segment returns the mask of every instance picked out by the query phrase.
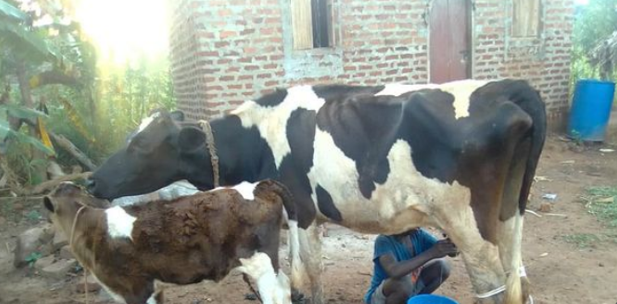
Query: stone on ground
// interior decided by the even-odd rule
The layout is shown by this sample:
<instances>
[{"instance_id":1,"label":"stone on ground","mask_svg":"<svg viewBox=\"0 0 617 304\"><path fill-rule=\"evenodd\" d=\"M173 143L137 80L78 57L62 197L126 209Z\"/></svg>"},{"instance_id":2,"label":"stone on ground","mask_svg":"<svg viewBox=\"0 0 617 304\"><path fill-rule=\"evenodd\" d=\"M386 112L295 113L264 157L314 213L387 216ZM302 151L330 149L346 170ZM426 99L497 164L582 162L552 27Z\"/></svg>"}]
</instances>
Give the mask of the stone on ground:
<instances>
[{"instance_id":1,"label":"stone on ground","mask_svg":"<svg viewBox=\"0 0 617 304\"><path fill-rule=\"evenodd\" d=\"M70 249L69 245L68 245L61 247L59 257L62 259L68 259L66 260L73 259L74 259L74 256L71 250Z\"/></svg>"},{"instance_id":2,"label":"stone on ground","mask_svg":"<svg viewBox=\"0 0 617 304\"><path fill-rule=\"evenodd\" d=\"M83 275L82 275L79 281L77 282L75 286L75 290L80 293L85 293L87 288L88 293L89 292L95 292L100 291L101 287L96 281L92 275L88 275L87 279L85 279Z\"/></svg>"},{"instance_id":3,"label":"stone on ground","mask_svg":"<svg viewBox=\"0 0 617 304\"><path fill-rule=\"evenodd\" d=\"M63 232L59 231L55 233L53 243L53 249L54 251L59 249L66 245L68 245L68 241L66 237Z\"/></svg>"},{"instance_id":4,"label":"stone on ground","mask_svg":"<svg viewBox=\"0 0 617 304\"><path fill-rule=\"evenodd\" d=\"M49 255L52 251L52 247L50 243L51 238L53 238L53 230L50 230L45 227L36 227L28 230L19 235L16 241L16 245L14 259L13 263L16 268L22 267L28 264L28 260L32 258L36 254L43 256Z\"/></svg>"},{"instance_id":5,"label":"stone on ground","mask_svg":"<svg viewBox=\"0 0 617 304\"><path fill-rule=\"evenodd\" d=\"M51 255L44 257L40 258L36 261L34 265L35 269L40 270L41 270L53 264L55 260L55 257L52 255Z\"/></svg>"},{"instance_id":6,"label":"stone on ground","mask_svg":"<svg viewBox=\"0 0 617 304\"><path fill-rule=\"evenodd\" d=\"M76 260L72 259L70 260L60 260L53 264L46 267L41 270L41 275L49 278L60 279L64 278L77 264Z\"/></svg>"}]
</instances>

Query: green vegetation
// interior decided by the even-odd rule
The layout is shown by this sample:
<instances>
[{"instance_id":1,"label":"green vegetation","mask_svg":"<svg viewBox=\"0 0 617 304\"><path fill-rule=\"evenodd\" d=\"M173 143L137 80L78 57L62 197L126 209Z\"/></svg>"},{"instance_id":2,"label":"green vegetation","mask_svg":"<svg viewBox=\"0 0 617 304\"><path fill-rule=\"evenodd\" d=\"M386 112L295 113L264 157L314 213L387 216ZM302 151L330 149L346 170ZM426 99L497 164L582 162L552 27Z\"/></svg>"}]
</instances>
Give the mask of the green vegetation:
<instances>
[{"instance_id":1,"label":"green vegetation","mask_svg":"<svg viewBox=\"0 0 617 304\"><path fill-rule=\"evenodd\" d=\"M605 224L609 227L614 229L617 228L617 187L592 187L587 189L588 196L584 197L588 211L588 212L594 215Z\"/></svg>"},{"instance_id":2,"label":"green vegetation","mask_svg":"<svg viewBox=\"0 0 617 304\"><path fill-rule=\"evenodd\" d=\"M581 233L577 234L565 235L562 237L565 242L575 244L578 248L582 249L591 247L591 246L600 241L601 238L597 235L593 234Z\"/></svg>"},{"instance_id":3,"label":"green vegetation","mask_svg":"<svg viewBox=\"0 0 617 304\"><path fill-rule=\"evenodd\" d=\"M31 269L33 267L37 260L41 258L42 256L43 255L39 252L33 252L25 258L25 260Z\"/></svg>"},{"instance_id":4,"label":"green vegetation","mask_svg":"<svg viewBox=\"0 0 617 304\"><path fill-rule=\"evenodd\" d=\"M581 233L562 236L563 240L569 243L575 244L579 248L585 248L592 247L598 243L610 241L617 243L617 187L603 186L601 187L591 187L586 190L586 194L581 197L588 212L593 215L604 225L608 228L607 232L599 234Z\"/></svg>"},{"instance_id":5,"label":"green vegetation","mask_svg":"<svg viewBox=\"0 0 617 304\"><path fill-rule=\"evenodd\" d=\"M21 194L51 177L47 170L51 161L59 163L66 173L71 173L71 166L82 165L56 141L55 136L64 136L97 165L124 142L126 137L150 111L156 108L174 109L175 105L166 55L148 58L144 55L136 62L117 65L99 60L95 44L84 35L79 24L73 20L70 8L66 9L59 4L70 5L72 1L34 0L29 4L27 10L20 8L20 2L13 0L0 0L0 176L4 179L0 188L9 187L13 193Z\"/></svg>"},{"instance_id":6,"label":"green vegetation","mask_svg":"<svg viewBox=\"0 0 617 304\"><path fill-rule=\"evenodd\" d=\"M588 5L581 7L576 17L573 32L573 47L571 68L572 70L572 79L573 83L577 80L583 78L600 78L600 67L591 65L589 61L589 54L599 43L611 36L614 31L617 31L617 8L617 0L590 0ZM616 79L614 73L611 78Z\"/></svg>"}]
</instances>

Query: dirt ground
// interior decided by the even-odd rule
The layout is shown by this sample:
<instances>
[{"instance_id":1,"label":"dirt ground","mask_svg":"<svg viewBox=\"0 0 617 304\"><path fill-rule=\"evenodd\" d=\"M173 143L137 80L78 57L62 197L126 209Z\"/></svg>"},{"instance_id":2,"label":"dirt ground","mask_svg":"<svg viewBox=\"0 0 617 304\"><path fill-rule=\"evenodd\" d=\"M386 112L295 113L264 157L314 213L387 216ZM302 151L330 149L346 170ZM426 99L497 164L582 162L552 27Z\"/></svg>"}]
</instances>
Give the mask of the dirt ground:
<instances>
[{"instance_id":1,"label":"dirt ground","mask_svg":"<svg viewBox=\"0 0 617 304\"><path fill-rule=\"evenodd\" d=\"M537 210L541 203L550 201L541 198L542 194L552 193L557 194L556 200L550 202L554 215L544 215L540 218L527 212L525 224L523 253L528 275L533 285L535 303L579 303L612 304L617 303L617 292L614 288L617 281L617 244L609 239L585 244L584 234L603 235L610 233L596 218L588 213L580 199L588 186L617 186L617 152L601 153L599 148L612 148L617 150L617 118L613 114L611 134L605 144L582 147L565 141L557 135L551 135L546 145L537 175L543 177L534 186L528 209ZM372 245L375 236L364 236L335 225L328 225L328 236L323 239L325 271L323 278L325 293L329 303L360 304L370 281ZM0 213L6 219L0 225L0 303L85 303L84 295L74 291L78 278L72 275L62 280L46 279L27 269L13 269L11 251L15 245L15 238L21 232L32 225L32 220ZM233 274L218 284L208 282L187 286L173 286L166 289L167 303L225 303L234 304L259 302L244 300L244 294L250 292L237 274ZM473 303L471 288L461 257L452 259L453 265L452 277L436 292L453 298L462 304ZM39 203L24 204L18 211L2 206L0 212L19 212L26 215L33 210L43 212ZM103 290L90 295L90 303L113 303ZM288 273L287 260L282 260L284 269ZM287 247L283 246L281 256L286 256Z\"/></svg>"}]
</instances>

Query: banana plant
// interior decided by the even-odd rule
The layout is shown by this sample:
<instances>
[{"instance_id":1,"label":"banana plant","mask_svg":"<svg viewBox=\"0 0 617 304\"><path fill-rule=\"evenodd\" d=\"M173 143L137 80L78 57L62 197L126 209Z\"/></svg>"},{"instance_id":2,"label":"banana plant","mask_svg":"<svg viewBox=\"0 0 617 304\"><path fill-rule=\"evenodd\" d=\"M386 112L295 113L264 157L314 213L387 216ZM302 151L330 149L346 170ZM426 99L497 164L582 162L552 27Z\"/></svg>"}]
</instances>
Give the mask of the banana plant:
<instances>
[{"instance_id":1,"label":"banana plant","mask_svg":"<svg viewBox=\"0 0 617 304\"><path fill-rule=\"evenodd\" d=\"M50 156L55 154L52 148L45 144L37 138L23 133L18 130L13 130L10 125L9 121L9 117L13 117L26 120L33 122L37 122L41 118L46 116L44 113L31 109L26 108L21 106L8 104L9 105L0 105L0 154L4 154L6 151L6 144L9 140L13 139L18 142L31 145L46 155Z\"/></svg>"}]
</instances>

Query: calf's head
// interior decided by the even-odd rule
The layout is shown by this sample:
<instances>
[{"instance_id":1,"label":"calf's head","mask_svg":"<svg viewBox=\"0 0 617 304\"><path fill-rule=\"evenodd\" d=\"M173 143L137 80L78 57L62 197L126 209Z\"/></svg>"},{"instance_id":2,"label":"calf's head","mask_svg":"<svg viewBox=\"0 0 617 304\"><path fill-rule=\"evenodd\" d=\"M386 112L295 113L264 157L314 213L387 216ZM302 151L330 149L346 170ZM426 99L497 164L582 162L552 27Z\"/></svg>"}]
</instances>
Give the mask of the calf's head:
<instances>
[{"instance_id":1,"label":"calf's head","mask_svg":"<svg viewBox=\"0 0 617 304\"><path fill-rule=\"evenodd\" d=\"M207 156L205 149L205 135L195 124L184 123L184 115L178 111L170 113L164 110L157 110L149 117L144 120L137 131L130 135L125 146L108 158L91 176L87 183L87 189L93 196L112 200L120 197L144 194L155 191L181 179L188 179L191 183L203 185L204 180L194 183L190 177L199 171L199 175L208 176L204 171L209 169L204 167L197 168L195 160Z\"/></svg>"},{"instance_id":2,"label":"calf's head","mask_svg":"<svg viewBox=\"0 0 617 304\"><path fill-rule=\"evenodd\" d=\"M49 217L54 225L64 231L68 238L77 211L83 206L98 208L105 208L109 207L109 202L89 196L84 189L73 183L69 182L63 182L58 186L48 195L43 198L43 203L45 207L50 213Z\"/></svg>"}]
</instances>

